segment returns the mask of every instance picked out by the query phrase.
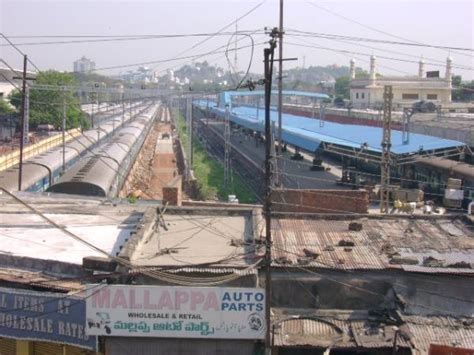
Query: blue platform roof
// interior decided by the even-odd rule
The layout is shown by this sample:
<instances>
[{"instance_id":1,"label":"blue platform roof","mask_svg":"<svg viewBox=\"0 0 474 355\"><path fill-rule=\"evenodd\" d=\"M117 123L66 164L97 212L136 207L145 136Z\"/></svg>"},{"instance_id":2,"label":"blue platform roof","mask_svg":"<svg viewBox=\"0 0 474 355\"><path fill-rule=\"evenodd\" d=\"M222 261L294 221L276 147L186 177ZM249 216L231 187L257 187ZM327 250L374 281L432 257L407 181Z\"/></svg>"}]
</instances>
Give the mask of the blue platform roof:
<instances>
[{"instance_id":1,"label":"blue platform roof","mask_svg":"<svg viewBox=\"0 0 474 355\"><path fill-rule=\"evenodd\" d=\"M368 145L366 150L381 154L382 128L350 124L343 124L327 121L320 127L320 120L306 117L282 113L282 137L285 142L299 147L308 151L315 151L322 142L353 148L360 148L364 144ZM404 144L401 131L393 130L391 137L392 143L391 152L399 155L431 150L445 149L464 146L463 142L414 133L410 133L409 142ZM264 132L264 110L246 106L238 106L231 109L230 119L235 123L247 128L260 132ZM222 118L225 114L225 109L217 107L209 102L209 106L214 113ZM278 115L277 111L271 111L271 119L277 126ZM194 102L199 106L207 107L206 99Z\"/></svg>"},{"instance_id":2,"label":"blue platform roof","mask_svg":"<svg viewBox=\"0 0 474 355\"><path fill-rule=\"evenodd\" d=\"M225 107L225 105L230 104L233 96L264 96L264 90L255 90L253 91L227 91L220 94L220 98L219 107ZM299 91L291 90L282 90L283 96L293 96L308 97L322 100L323 99L329 99L329 96L325 94L308 92ZM278 91L274 91L271 95L276 95Z\"/></svg>"}]
</instances>

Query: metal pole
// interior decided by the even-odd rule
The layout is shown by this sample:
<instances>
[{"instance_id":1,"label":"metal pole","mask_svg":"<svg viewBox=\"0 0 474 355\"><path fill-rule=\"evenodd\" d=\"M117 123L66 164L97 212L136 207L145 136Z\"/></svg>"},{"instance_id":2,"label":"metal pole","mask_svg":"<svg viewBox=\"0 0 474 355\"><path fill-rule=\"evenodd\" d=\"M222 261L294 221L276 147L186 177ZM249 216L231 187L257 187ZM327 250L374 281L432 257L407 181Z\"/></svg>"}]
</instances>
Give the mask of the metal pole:
<instances>
[{"instance_id":1,"label":"metal pole","mask_svg":"<svg viewBox=\"0 0 474 355\"><path fill-rule=\"evenodd\" d=\"M271 262L272 258L271 253L272 242L271 229L271 192L272 194L271 177L272 173L271 168L272 163L271 148L271 129L270 114L272 75L273 60L275 43L271 41L271 48L265 48L264 53L265 71L264 69L265 83L265 182L266 194L264 208L266 232L265 241L265 286L266 294L265 302L266 306L265 309L266 327L265 342L266 354L271 354L271 298L272 294L271 277Z\"/></svg>"},{"instance_id":2,"label":"metal pole","mask_svg":"<svg viewBox=\"0 0 474 355\"><path fill-rule=\"evenodd\" d=\"M100 122L101 120L99 115L100 111L100 105L99 92L97 92L97 100L98 110L97 127L97 137L98 137L97 141L99 142L100 138Z\"/></svg>"},{"instance_id":3,"label":"metal pole","mask_svg":"<svg viewBox=\"0 0 474 355\"><path fill-rule=\"evenodd\" d=\"M282 150L282 90L283 68L283 11L284 7L283 6L283 0L280 0L279 26L279 65L278 88L278 152L277 152L280 157Z\"/></svg>"},{"instance_id":4,"label":"metal pole","mask_svg":"<svg viewBox=\"0 0 474 355\"><path fill-rule=\"evenodd\" d=\"M388 214L389 212L389 199L390 169L391 159L390 155L391 143L391 110L393 94L392 93L392 86L384 86L384 95L383 130L383 137L381 145L382 147L381 173L380 208L380 212Z\"/></svg>"},{"instance_id":5,"label":"metal pole","mask_svg":"<svg viewBox=\"0 0 474 355\"><path fill-rule=\"evenodd\" d=\"M91 108L91 125L93 129L94 127L94 97L92 92ZM89 95L91 94L90 92ZM91 97L90 95L89 97Z\"/></svg>"},{"instance_id":6,"label":"metal pole","mask_svg":"<svg viewBox=\"0 0 474 355\"><path fill-rule=\"evenodd\" d=\"M65 89L63 85L62 89L63 93L63 109L62 128L62 171L64 175L66 168L66 164L65 149L66 151L65 144L65 139L66 119L66 104Z\"/></svg>"},{"instance_id":7,"label":"metal pole","mask_svg":"<svg viewBox=\"0 0 474 355\"><path fill-rule=\"evenodd\" d=\"M24 138L24 128L27 120L26 113L26 86L27 64L27 55L24 55L23 69L22 86L22 116L20 128L21 129L20 136L20 152L19 165L18 186L18 190L21 191L22 189L22 180L23 160Z\"/></svg>"}]
</instances>

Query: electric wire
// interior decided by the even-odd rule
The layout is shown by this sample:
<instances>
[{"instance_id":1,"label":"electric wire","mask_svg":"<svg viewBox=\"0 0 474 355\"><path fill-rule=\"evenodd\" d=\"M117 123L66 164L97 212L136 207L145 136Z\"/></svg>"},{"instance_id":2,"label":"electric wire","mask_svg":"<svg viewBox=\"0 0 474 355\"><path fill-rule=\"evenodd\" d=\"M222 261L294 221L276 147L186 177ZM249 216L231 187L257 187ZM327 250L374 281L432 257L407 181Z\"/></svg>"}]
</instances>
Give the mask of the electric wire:
<instances>
[{"instance_id":1,"label":"electric wire","mask_svg":"<svg viewBox=\"0 0 474 355\"><path fill-rule=\"evenodd\" d=\"M315 7L333 15L334 16L338 17L362 27L370 30L374 32L380 33L390 37L409 42L416 44L423 44L423 43L416 41L387 32L388 31L381 30L370 25L365 24L353 19L336 12L320 5L315 2L307 0L307 3ZM455 52L463 55L470 56L465 53Z\"/></svg>"}]
</instances>

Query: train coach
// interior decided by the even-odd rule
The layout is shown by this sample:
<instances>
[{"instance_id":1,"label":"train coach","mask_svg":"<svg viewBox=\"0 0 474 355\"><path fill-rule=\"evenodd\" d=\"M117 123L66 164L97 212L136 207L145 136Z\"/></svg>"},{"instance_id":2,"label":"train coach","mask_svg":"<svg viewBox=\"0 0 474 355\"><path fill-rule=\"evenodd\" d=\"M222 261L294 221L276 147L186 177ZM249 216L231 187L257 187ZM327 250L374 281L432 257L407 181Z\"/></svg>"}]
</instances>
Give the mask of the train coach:
<instances>
[{"instance_id":1,"label":"train coach","mask_svg":"<svg viewBox=\"0 0 474 355\"><path fill-rule=\"evenodd\" d=\"M27 160L23 162L22 183L22 190L30 192L41 192L45 191L58 180L63 172L63 146L58 146L49 150ZM112 132L122 124L122 115L114 115L103 121L99 127L86 131L80 137L75 137L66 143L65 148L65 169L66 171L79 161L88 151L98 144L99 141L103 141L109 138ZM10 191L18 191L18 181L19 169L18 165L0 172L0 186ZM150 107L148 103L144 108L142 112Z\"/></svg>"},{"instance_id":2,"label":"train coach","mask_svg":"<svg viewBox=\"0 0 474 355\"><path fill-rule=\"evenodd\" d=\"M48 192L71 194L87 196L111 197L116 197L127 177L133 163L143 144L155 116L157 107L154 106L143 113L133 121L121 128L113 138L106 143L96 147L61 177L58 182L48 188Z\"/></svg>"}]
</instances>

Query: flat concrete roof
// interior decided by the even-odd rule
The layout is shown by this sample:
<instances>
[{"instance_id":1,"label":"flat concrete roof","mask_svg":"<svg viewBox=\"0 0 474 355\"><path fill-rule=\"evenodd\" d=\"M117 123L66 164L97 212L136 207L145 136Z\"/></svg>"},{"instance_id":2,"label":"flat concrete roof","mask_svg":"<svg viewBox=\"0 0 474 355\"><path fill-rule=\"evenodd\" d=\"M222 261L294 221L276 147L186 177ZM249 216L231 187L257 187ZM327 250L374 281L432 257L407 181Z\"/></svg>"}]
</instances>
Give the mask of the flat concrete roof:
<instances>
[{"instance_id":1,"label":"flat concrete roof","mask_svg":"<svg viewBox=\"0 0 474 355\"><path fill-rule=\"evenodd\" d=\"M46 265L50 262L57 265L65 264L82 266L83 258L90 256L105 257L105 255L86 246L45 221L38 215L12 200L8 195L0 194L0 242L2 246L0 256L0 265L10 264L13 259L16 267ZM52 220L83 239L102 249L112 255L116 255L142 217L145 206L129 205L114 205L103 200L77 197L73 198L58 196L51 197L46 194L21 193L17 195ZM60 274L62 270L67 274L67 267L56 269Z\"/></svg>"},{"instance_id":2,"label":"flat concrete roof","mask_svg":"<svg viewBox=\"0 0 474 355\"><path fill-rule=\"evenodd\" d=\"M167 231L162 227L137 247L130 261L136 266L189 266L197 264L215 263L221 261L217 266L245 267L255 262L252 245L244 245L244 240L251 240L253 236L253 221L251 215L240 215L234 216L216 215L211 212L206 215L164 214Z\"/></svg>"}]
</instances>

